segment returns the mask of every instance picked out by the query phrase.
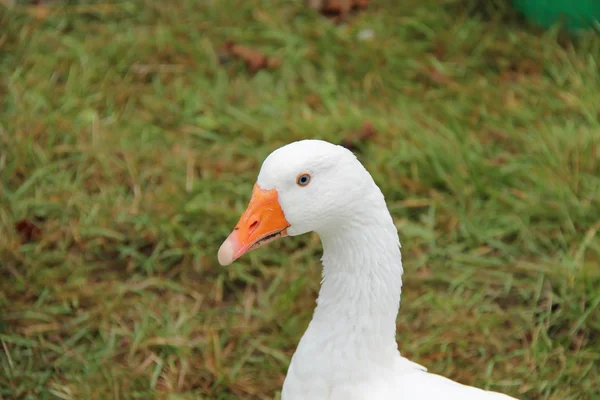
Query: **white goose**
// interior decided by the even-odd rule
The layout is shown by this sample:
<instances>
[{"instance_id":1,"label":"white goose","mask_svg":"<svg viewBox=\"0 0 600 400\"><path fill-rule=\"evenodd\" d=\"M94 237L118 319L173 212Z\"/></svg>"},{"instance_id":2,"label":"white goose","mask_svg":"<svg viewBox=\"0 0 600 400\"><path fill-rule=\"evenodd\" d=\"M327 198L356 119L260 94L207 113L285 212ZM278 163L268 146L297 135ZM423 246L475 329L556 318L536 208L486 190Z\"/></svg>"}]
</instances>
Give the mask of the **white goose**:
<instances>
[{"instance_id":1,"label":"white goose","mask_svg":"<svg viewBox=\"0 0 600 400\"><path fill-rule=\"evenodd\" d=\"M351 152L342 147L318 140L303 140L277 149L264 161L248 207L235 228L219 249L218 258L221 265L228 265L245 253L284 236L294 236L313 231L319 234L323 247L323 279L313 317L293 356L283 387L282 400L432 400L446 399L467 400L506 400L512 397L460 384L438 375L428 373L425 368L401 356L396 341L396 319L399 307L403 272L398 234L381 191L367 171Z\"/></svg>"}]
</instances>

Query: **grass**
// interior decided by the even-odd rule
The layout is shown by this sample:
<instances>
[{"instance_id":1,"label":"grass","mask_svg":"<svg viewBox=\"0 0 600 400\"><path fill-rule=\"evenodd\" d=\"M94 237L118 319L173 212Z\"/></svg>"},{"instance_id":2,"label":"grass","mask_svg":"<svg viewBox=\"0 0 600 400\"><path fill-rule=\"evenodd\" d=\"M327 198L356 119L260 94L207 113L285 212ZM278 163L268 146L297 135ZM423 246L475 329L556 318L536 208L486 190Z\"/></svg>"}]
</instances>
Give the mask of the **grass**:
<instances>
[{"instance_id":1,"label":"grass","mask_svg":"<svg viewBox=\"0 0 600 400\"><path fill-rule=\"evenodd\" d=\"M226 269L218 266L215 253L245 207L261 162L274 148L300 138L321 138L340 143L370 121L379 134L357 145L359 156L383 190L400 232L406 273L398 330L401 353L452 379L528 399L600 399L600 41L595 33L569 39L556 29L545 32L525 24L504 3L457 0L373 1L368 9L351 16L347 25L334 25L297 1L139 1L69 4L49 9L20 2L0 15L0 343L0 399L277 399L289 360L311 316L318 288L320 244L316 236L288 239L256 251ZM281 60L279 68L249 73L243 61L223 57L220 46L230 40ZM359 32L372 29L373 40L357 40ZM14 229L23 219L36 224L37 228Z\"/></svg>"}]
</instances>

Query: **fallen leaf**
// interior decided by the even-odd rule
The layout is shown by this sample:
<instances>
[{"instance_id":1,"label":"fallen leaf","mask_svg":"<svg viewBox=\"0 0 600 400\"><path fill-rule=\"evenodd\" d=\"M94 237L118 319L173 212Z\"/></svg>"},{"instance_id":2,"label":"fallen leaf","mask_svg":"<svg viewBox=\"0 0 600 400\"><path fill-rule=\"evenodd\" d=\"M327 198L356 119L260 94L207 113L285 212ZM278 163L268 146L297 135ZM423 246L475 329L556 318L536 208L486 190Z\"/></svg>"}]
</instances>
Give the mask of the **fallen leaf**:
<instances>
[{"instance_id":1,"label":"fallen leaf","mask_svg":"<svg viewBox=\"0 0 600 400\"><path fill-rule=\"evenodd\" d=\"M311 8L330 18L339 20L344 18L347 14L354 10L362 9L368 7L369 0L307 0L307 5Z\"/></svg>"},{"instance_id":2,"label":"fallen leaf","mask_svg":"<svg viewBox=\"0 0 600 400\"><path fill-rule=\"evenodd\" d=\"M352 8L354 2L351 0L327 0L323 4L320 11L327 13L347 14Z\"/></svg>"},{"instance_id":3,"label":"fallen leaf","mask_svg":"<svg viewBox=\"0 0 600 400\"><path fill-rule=\"evenodd\" d=\"M314 93L310 93L305 97L305 101L312 110L319 110L322 106L322 101L319 95Z\"/></svg>"},{"instance_id":4,"label":"fallen leaf","mask_svg":"<svg viewBox=\"0 0 600 400\"><path fill-rule=\"evenodd\" d=\"M260 51L243 46L238 45L233 42L227 42L224 46L224 50L228 53L246 62L248 68L250 72L254 73L261 69L274 69L280 65L280 61L275 58L267 56Z\"/></svg>"},{"instance_id":5,"label":"fallen leaf","mask_svg":"<svg viewBox=\"0 0 600 400\"><path fill-rule=\"evenodd\" d=\"M15 225L15 229L20 236L22 243L28 243L38 239L41 236L42 230L31 221L27 219L19 220Z\"/></svg>"},{"instance_id":6,"label":"fallen leaf","mask_svg":"<svg viewBox=\"0 0 600 400\"><path fill-rule=\"evenodd\" d=\"M343 139L340 144L344 147L352 151L358 150L359 145L377 136L377 132L374 127L370 121L366 121L363 125L360 131L354 133Z\"/></svg>"}]
</instances>

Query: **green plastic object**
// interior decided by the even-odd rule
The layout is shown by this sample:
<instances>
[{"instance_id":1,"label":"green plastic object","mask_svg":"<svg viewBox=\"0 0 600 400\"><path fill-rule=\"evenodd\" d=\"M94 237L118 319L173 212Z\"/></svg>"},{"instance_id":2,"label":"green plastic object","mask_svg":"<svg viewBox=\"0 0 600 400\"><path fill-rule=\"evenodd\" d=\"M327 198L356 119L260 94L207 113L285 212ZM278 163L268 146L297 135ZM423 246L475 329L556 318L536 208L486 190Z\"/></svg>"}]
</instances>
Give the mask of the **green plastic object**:
<instances>
[{"instance_id":1,"label":"green plastic object","mask_svg":"<svg viewBox=\"0 0 600 400\"><path fill-rule=\"evenodd\" d=\"M512 0L516 9L523 13L528 20L541 26L547 28L560 21L564 22L567 29L572 30L577 30L589 28L600 23L600 0Z\"/></svg>"}]
</instances>

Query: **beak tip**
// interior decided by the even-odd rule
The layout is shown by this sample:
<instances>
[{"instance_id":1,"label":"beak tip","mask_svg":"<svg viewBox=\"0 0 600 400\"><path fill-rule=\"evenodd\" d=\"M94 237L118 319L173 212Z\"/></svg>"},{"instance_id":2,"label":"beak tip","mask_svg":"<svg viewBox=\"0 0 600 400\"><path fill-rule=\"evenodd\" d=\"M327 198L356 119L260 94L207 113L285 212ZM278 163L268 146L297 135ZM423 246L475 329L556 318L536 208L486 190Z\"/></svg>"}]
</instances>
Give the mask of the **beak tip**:
<instances>
[{"instance_id":1,"label":"beak tip","mask_svg":"<svg viewBox=\"0 0 600 400\"><path fill-rule=\"evenodd\" d=\"M231 264L235 260L233 259L234 253L234 247L231 242L229 238L223 242L218 252L218 260L221 266L226 266Z\"/></svg>"}]
</instances>

